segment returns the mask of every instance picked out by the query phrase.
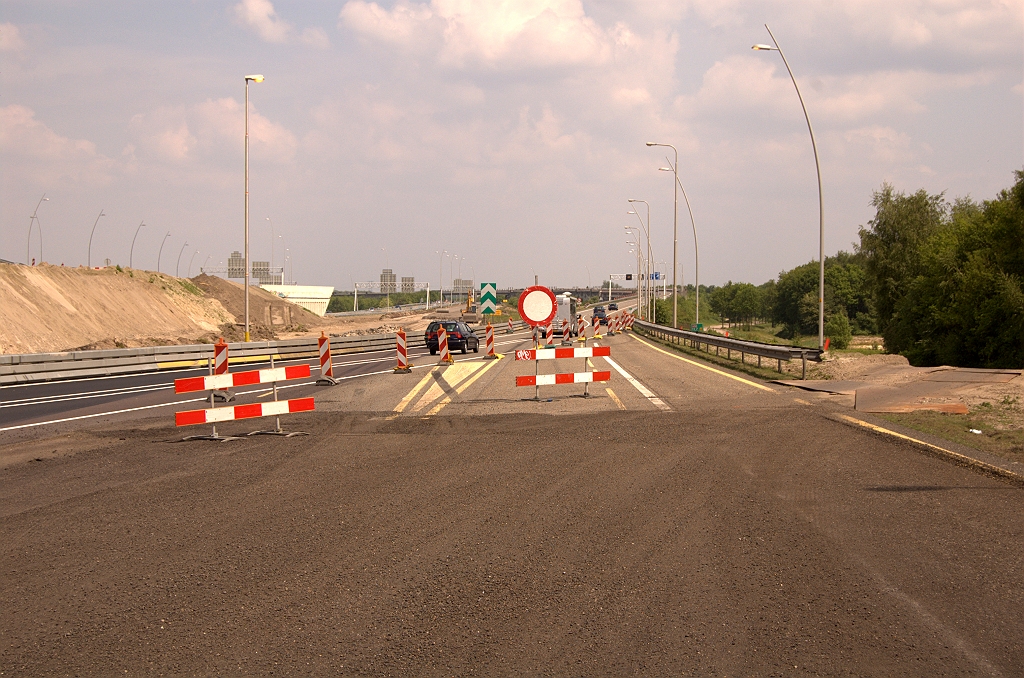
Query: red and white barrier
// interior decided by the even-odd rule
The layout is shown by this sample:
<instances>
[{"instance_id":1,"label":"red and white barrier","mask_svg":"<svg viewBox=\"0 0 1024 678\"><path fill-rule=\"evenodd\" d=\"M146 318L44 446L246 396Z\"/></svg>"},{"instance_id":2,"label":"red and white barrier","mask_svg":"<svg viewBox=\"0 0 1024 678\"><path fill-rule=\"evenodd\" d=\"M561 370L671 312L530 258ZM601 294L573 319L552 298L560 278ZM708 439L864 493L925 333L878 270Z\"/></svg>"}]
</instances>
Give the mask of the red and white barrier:
<instances>
[{"instance_id":1,"label":"red and white barrier","mask_svg":"<svg viewBox=\"0 0 1024 678\"><path fill-rule=\"evenodd\" d=\"M569 322L567 319L563 319L562 331L563 337L562 345L571 345L571 327Z\"/></svg>"},{"instance_id":2,"label":"red and white barrier","mask_svg":"<svg viewBox=\"0 0 1024 678\"><path fill-rule=\"evenodd\" d=\"M176 379L174 383L176 393L185 393L208 390L224 389L228 388L310 377L311 371L309 364L302 364L293 366L257 370L224 374Z\"/></svg>"},{"instance_id":3,"label":"red and white barrier","mask_svg":"<svg viewBox=\"0 0 1024 678\"><path fill-rule=\"evenodd\" d=\"M517 350L515 354L515 360L520 361L559 359L586 358L610 356L610 346L600 346L598 347L571 348L529 349Z\"/></svg>"},{"instance_id":4,"label":"red and white barrier","mask_svg":"<svg viewBox=\"0 0 1024 678\"><path fill-rule=\"evenodd\" d=\"M594 317L593 322L592 330L593 330L592 338L596 339L601 337L600 330L601 322L600 318Z\"/></svg>"},{"instance_id":5,"label":"red and white barrier","mask_svg":"<svg viewBox=\"0 0 1024 678\"><path fill-rule=\"evenodd\" d=\"M318 337L318 347L320 367L320 376L317 381L317 385L335 385L338 383L333 374L333 363L330 345L330 339L322 331L320 339Z\"/></svg>"},{"instance_id":6,"label":"red and white barrier","mask_svg":"<svg viewBox=\"0 0 1024 678\"><path fill-rule=\"evenodd\" d=\"M175 413L175 426L185 426L201 424L214 424L219 422L284 414L314 410L314 397L309 397L291 400L238 405L218 408L184 411Z\"/></svg>"},{"instance_id":7,"label":"red and white barrier","mask_svg":"<svg viewBox=\"0 0 1024 678\"><path fill-rule=\"evenodd\" d=\"M606 381L610 381L611 375L611 371L603 371L599 372L568 373L556 374L536 375L516 376L516 387L529 386L554 385L580 383L588 383Z\"/></svg>"},{"instance_id":8,"label":"red and white barrier","mask_svg":"<svg viewBox=\"0 0 1024 678\"><path fill-rule=\"evenodd\" d=\"M224 342L223 336L214 346L214 375L224 374L228 372L228 344Z\"/></svg>"},{"instance_id":9,"label":"red and white barrier","mask_svg":"<svg viewBox=\"0 0 1024 678\"><path fill-rule=\"evenodd\" d=\"M577 341L585 343L586 341L586 336L585 332L587 324L582 315L578 315L577 320Z\"/></svg>"},{"instance_id":10,"label":"red and white barrier","mask_svg":"<svg viewBox=\"0 0 1024 678\"><path fill-rule=\"evenodd\" d=\"M553 324L548 324L546 330L546 346L554 346L554 328Z\"/></svg>"},{"instance_id":11,"label":"red and white barrier","mask_svg":"<svg viewBox=\"0 0 1024 678\"><path fill-rule=\"evenodd\" d=\"M394 369L394 373L410 373L411 369L409 365L407 347L407 339L405 331L400 329L396 333L396 354L397 364Z\"/></svg>"},{"instance_id":12,"label":"red and white barrier","mask_svg":"<svg viewBox=\"0 0 1024 678\"><path fill-rule=\"evenodd\" d=\"M447 333L442 324L438 329L438 344L440 356L439 364L452 364L454 361L449 351Z\"/></svg>"},{"instance_id":13,"label":"red and white barrier","mask_svg":"<svg viewBox=\"0 0 1024 678\"><path fill-rule=\"evenodd\" d=\"M513 322L511 318L509 318L507 325L507 329L505 333L510 334L514 333Z\"/></svg>"},{"instance_id":14,"label":"red and white barrier","mask_svg":"<svg viewBox=\"0 0 1024 678\"><path fill-rule=\"evenodd\" d=\"M485 334L486 352L485 359L494 359L497 357L494 352L494 330L490 323L486 327Z\"/></svg>"}]
</instances>

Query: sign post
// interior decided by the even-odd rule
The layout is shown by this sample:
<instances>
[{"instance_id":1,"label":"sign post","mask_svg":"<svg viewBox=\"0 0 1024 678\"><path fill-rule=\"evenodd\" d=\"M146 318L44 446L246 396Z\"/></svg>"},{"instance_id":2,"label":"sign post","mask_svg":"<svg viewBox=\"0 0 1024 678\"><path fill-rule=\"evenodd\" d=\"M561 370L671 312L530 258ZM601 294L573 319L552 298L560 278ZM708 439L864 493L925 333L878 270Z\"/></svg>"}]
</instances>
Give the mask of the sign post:
<instances>
[{"instance_id":1,"label":"sign post","mask_svg":"<svg viewBox=\"0 0 1024 678\"><path fill-rule=\"evenodd\" d=\"M551 290L543 286L535 285L524 290L518 301L518 309L521 319L537 331L537 328L549 324L557 313L557 302L555 296ZM535 399L539 400L539 384L536 378L539 374L539 361L536 366L534 385L535 385Z\"/></svg>"}]
</instances>

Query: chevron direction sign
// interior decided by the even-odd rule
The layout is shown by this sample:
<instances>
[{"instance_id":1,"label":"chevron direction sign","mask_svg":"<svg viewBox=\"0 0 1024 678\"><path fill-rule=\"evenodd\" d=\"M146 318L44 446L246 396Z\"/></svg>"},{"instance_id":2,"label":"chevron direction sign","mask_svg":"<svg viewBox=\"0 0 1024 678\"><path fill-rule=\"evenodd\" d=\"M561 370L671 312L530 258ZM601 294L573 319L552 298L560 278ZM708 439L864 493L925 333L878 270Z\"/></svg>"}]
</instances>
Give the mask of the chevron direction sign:
<instances>
[{"instance_id":1,"label":"chevron direction sign","mask_svg":"<svg viewBox=\"0 0 1024 678\"><path fill-rule=\"evenodd\" d=\"M481 312L484 314L494 314L497 309L497 302L496 283L480 283L480 300Z\"/></svg>"}]
</instances>

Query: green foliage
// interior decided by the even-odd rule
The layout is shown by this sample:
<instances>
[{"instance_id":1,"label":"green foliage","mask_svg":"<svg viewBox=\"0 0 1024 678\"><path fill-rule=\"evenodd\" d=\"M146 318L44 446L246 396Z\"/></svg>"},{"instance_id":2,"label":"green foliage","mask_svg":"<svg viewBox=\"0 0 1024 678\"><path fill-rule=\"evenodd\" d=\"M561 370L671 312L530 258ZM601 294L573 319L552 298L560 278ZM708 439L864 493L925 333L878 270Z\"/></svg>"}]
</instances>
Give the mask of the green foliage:
<instances>
[{"instance_id":1,"label":"green foliage","mask_svg":"<svg viewBox=\"0 0 1024 678\"><path fill-rule=\"evenodd\" d=\"M878 314L887 350L904 354L915 365L946 364L979 367L1022 367L1024 361L1024 172L1016 172L1016 184L1010 189L1002 191L996 199L979 204L964 199L941 207L945 217L924 241L910 235L918 260L900 271L902 278L892 273L891 282L903 292L879 303L892 303L892 309L887 317ZM862 230L862 248L880 260L886 258L888 249L907 250L911 245L879 241L873 234ZM889 289L877 282L876 294L882 295Z\"/></svg>"},{"instance_id":2,"label":"green foliage","mask_svg":"<svg viewBox=\"0 0 1024 678\"><path fill-rule=\"evenodd\" d=\"M830 338L831 346L837 349L846 349L851 341L852 335L849 321L844 310L840 311L831 315L826 322L824 328L825 335Z\"/></svg>"},{"instance_id":3,"label":"green foliage","mask_svg":"<svg viewBox=\"0 0 1024 678\"><path fill-rule=\"evenodd\" d=\"M191 294L198 296L205 296L202 290L188 279L179 279L178 281L181 287L186 291Z\"/></svg>"},{"instance_id":4,"label":"green foliage","mask_svg":"<svg viewBox=\"0 0 1024 678\"><path fill-rule=\"evenodd\" d=\"M840 251L833 257L825 257L825 318L843 311L847 318L856 318L850 330L860 334L869 334L875 330L871 292L863 255ZM818 294L819 290L819 265L815 260L779 274L773 320L785 325L784 333L791 338L801 334L817 334L819 314Z\"/></svg>"}]
</instances>

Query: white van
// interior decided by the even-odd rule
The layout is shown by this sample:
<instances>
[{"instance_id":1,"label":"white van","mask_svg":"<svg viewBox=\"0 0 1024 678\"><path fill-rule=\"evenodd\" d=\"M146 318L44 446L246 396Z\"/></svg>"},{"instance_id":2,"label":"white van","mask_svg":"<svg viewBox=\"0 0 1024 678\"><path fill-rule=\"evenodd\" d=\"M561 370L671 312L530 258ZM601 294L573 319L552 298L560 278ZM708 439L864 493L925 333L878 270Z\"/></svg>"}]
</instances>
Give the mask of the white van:
<instances>
[{"instance_id":1,"label":"white van","mask_svg":"<svg viewBox=\"0 0 1024 678\"><path fill-rule=\"evenodd\" d=\"M570 326L571 335L576 337L576 327L577 299L573 298L568 291L563 294L556 296L557 308L556 314L552 322L556 333L562 332L563 319L569 322Z\"/></svg>"}]
</instances>

